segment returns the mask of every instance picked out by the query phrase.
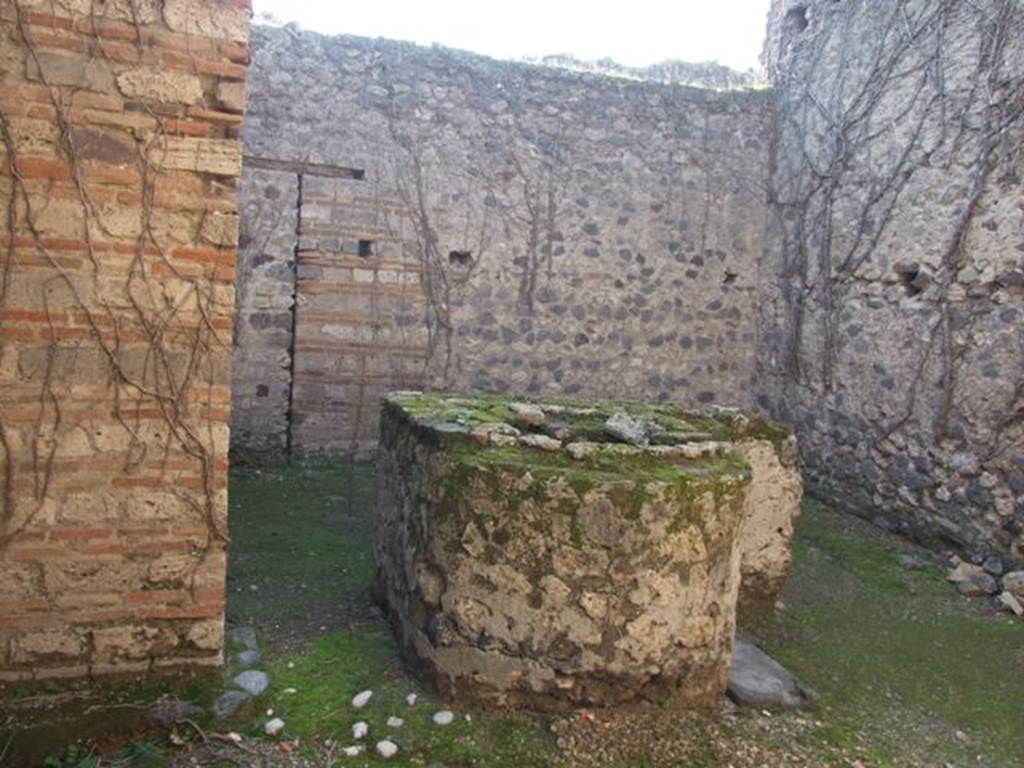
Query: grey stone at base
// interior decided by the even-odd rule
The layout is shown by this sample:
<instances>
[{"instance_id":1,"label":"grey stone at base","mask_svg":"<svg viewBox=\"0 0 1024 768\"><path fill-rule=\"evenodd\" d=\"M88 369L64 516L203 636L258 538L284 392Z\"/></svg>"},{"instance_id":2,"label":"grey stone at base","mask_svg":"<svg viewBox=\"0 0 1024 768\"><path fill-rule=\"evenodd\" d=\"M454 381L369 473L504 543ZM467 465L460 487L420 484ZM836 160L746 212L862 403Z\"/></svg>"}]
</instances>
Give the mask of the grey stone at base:
<instances>
[{"instance_id":1,"label":"grey stone at base","mask_svg":"<svg viewBox=\"0 0 1024 768\"><path fill-rule=\"evenodd\" d=\"M231 630L229 634L230 641L250 650L258 648L256 634L253 628L249 627L238 627Z\"/></svg>"},{"instance_id":2,"label":"grey stone at base","mask_svg":"<svg viewBox=\"0 0 1024 768\"><path fill-rule=\"evenodd\" d=\"M818 697L813 690L797 681L787 670L750 642L737 637L736 640L727 693L732 700L741 706L766 707L778 706L791 709L803 709L814 704Z\"/></svg>"},{"instance_id":3,"label":"grey stone at base","mask_svg":"<svg viewBox=\"0 0 1024 768\"><path fill-rule=\"evenodd\" d=\"M220 696L215 703L213 709L216 717L223 720L230 719L238 710L250 697L247 693L240 691L233 691L227 691Z\"/></svg>"},{"instance_id":4,"label":"grey stone at base","mask_svg":"<svg viewBox=\"0 0 1024 768\"><path fill-rule=\"evenodd\" d=\"M237 653L235 656L235 662L242 668L250 667L259 662L261 658L260 650L250 649Z\"/></svg>"},{"instance_id":5,"label":"grey stone at base","mask_svg":"<svg viewBox=\"0 0 1024 768\"><path fill-rule=\"evenodd\" d=\"M262 693L269 685L269 678L265 672L254 670L248 670L236 676L233 680L234 685L240 688L250 695L256 696Z\"/></svg>"}]
</instances>

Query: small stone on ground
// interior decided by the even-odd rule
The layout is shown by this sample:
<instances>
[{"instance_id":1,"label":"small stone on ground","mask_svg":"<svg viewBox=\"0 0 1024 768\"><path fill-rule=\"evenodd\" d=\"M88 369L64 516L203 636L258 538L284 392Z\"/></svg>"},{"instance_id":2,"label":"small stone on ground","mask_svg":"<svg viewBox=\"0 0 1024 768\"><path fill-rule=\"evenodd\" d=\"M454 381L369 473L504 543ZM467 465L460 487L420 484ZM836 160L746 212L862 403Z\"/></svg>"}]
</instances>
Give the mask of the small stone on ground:
<instances>
[{"instance_id":1,"label":"small stone on ground","mask_svg":"<svg viewBox=\"0 0 1024 768\"><path fill-rule=\"evenodd\" d=\"M361 740L367 736L369 728L368 723L363 721L359 721L352 726L352 735L355 740Z\"/></svg>"},{"instance_id":2,"label":"small stone on ground","mask_svg":"<svg viewBox=\"0 0 1024 768\"><path fill-rule=\"evenodd\" d=\"M1001 557L996 556L991 556L984 560L982 566L985 571L994 577L998 577L1002 575L1004 567Z\"/></svg>"},{"instance_id":3,"label":"small stone on ground","mask_svg":"<svg viewBox=\"0 0 1024 768\"><path fill-rule=\"evenodd\" d=\"M623 411L618 411L608 418L605 424L605 429L611 436L630 444L640 446L648 446L649 438L645 427Z\"/></svg>"},{"instance_id":4,"label":"small stone on ground","mask_svg":"<svg viewBox=\"0 0 1024 768\"><path fill-rule=\"evenodd\" d=\"M1004 575L1002 579L1002 589L1010 593L1020 601L1024 601L1024 571L1013 571Z\"/></svg>"},{"instance_id":5,"label":"small stone on ground","mask_svg":"<svg viewBox=\"0 0 1024 768\"><path fill-rule=\"evenodd\" d=\"M538 406L528 403L513 402L508 404L509 409L516 415L516 420L522 423L534 426L538 426L544 423L546 416L543 410Z\"/></svg>"},{"instance_id":6,"label":"small stone on ground","mask_svg":"<svg viewBox=\"0 0 1024 768\"><path fill-rule=\"evenodd\" d=\"M273 718L265 724L264 729L265 733L270 736L275 736L283 729L285 724L283 720L279 718Z\"/></svg>"},{"instance_id":7,"label":"small stone on ground","mask_svg":"<svg viewBox=\"0 0 1024 768\"><path fill-rule=\"evenodd\" d=\"M352 700L351 704L353 708L360 709L366 706L374 693L370 690L365 690L355 695Z\"/></svg>"},{"instance_id":8,"label":"small stone on ground","mask_svg":"<svg viewBox=\"0 0 1024 768\"><path fill-rule=\"evenodd\" d=\"M386 722L387 726L390 728L398 728L402 727L404 723L404 719L400 718L396 716L390 716Z\"/></svg>"},{"instance_id":9,"label":"small stone on ground","mask_svg":"<svg viewBox=\"0 0 1024 768\"><path fill-rule=\"evenodd\" d=\"M779 706L791 709L801 709L812 705L817 699L817 693L795 680L788 671L751 643L737 637L729 680L728 696L739 705L754 707Z\"/></svg>"},{"instance_id":10,"label":"small stone on ground","mask_svg":"<svg viewBox=\"0 0 1024 768\"><path fill-rule=\"evenodd\" d=\"M217 699L213 707L214 713L218 719L230 719L250 697L247 693L240 691L232 690L224 693Z\"/></svg>"},{"instance_id":11,"label":"small stone on ground","mask_svg":"<svg viewBox=\"0 0 1024 768\"><path fill-rule=\"evenodd\" d=\"M238 627L230 631L229 637L230 641L247 649L254 649L258 648L256 634L254 629L250 627Z\"/></svg>"},{"instance_id":12,"label":"small stone on ground","mask_svg":"<svg viewBox=\"0 0 1024 768\"><path fill-rule=\"evenodd\" d=\"M267 674L261 671L255 670L246 670L238 675L233 679L233 683L251 696L257 696L266 690L269 685L269 678Z\"/></svg>"},{"instance_id":13,"label":"small stone on ground","mask_svg":"<svg viewBox=\"0 0 1024 768\"><path fill-rule=\"evenodd\" d=\"M416 693L410 693L404 698L408 706L413 706L416 704L418 697Z\"/></svg>"},{"instance_id":14,"label":"small stone on ground","mask_svg":"<svg viewBox=\"0 0 1024 768\"><path fill-rule=\"evenodd\" d=\"M1010 612L1019 617L1024 615L1024 606L1011 592L1003 591L997 598L1000 607L1004 610Z\"/></svg>"},{"instance_id":15,"label":"small stone on ground","mask_svg":"<svg viewBox=\"0 0 1024 768\"><path fill-rule=\"evenodd\" d=\"M999 590L995 579L981 567L967 562L957 560L954 568L947 573L947 580L956 584L961 594L971 597L996 594Z\"/></svg>"},{"instance_id":16,"label":"small stone on ground","mask_svg":"<svg viewBox=\"0 0 1024 768\"><path fill-rule=\"evenodd\" d=\"M433 714L433 722L438 725L443 726L451 724L454 719L454 713L448 710L443 710Z\"/></svg>"},{"instance_id":17,"label":"small stone on ground","mask_svg":"<svg viewBox=\"0 0 1024 768\"><path fill-rule=\"evenodd\" d=\"M551 452L555 452L561 449L561 441L545 435L531 433L523 435L518 438L519 443L528 447L532 447Z\"/></svg>"},{"instance_id":18,"label":"small stone on ground","mask_svg":"<svg viewBox=\"0 0 1024 768\"><path fill-rule=\"evenodd\" d=\"M261 653L257 650L250 649L240 652L235 655L235 663L244 668L252 666L259 662L261 658Z\"/></svg>"},{"instance_id":19,"label":"small stone on ground","mask_svg":"<svg viewBox=\"0 0 1024 768\"><path fill-rule=\"evenodd\" d=\"M398 751L398 746L389 740L384 740L376 743L376 749L379 755L384 759L388 759L394 756Z\"/></svg>"}]
</instances>

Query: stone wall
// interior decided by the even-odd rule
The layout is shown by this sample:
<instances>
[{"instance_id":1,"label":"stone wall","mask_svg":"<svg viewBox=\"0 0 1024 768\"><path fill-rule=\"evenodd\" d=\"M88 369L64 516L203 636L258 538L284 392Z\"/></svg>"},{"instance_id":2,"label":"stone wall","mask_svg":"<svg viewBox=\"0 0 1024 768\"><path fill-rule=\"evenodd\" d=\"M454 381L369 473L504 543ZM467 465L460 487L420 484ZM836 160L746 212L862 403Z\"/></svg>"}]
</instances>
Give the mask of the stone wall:
<instances>
[{"instance_id":1,"label":"stone wall","mask_svg":"<svg viewBox=\"0 0 1024 768\"><path fill-rule=\"evenodd\" d=\"M379 397L385 390L425 386L538 394L563 392L694 403L751 404L754 371L755 299L764 226L770 109L766 92L717 92L568 72L399 43L256 28L244 140L243 207L256 213L243 219L235 387L237 448L368 449L376 442Z\"/></svg>"},{"instance_id":2,"label":"stone wall","mask_svg":"<svg viewBox=\"0 0 1024 768\"><path fill-rule=\"evenodd\" d=\"M771 225L766 253L759 388L762 406L797 428L805 468L817 491L923 539L941 540L979 556L993 552L1018 561L1024 558L1024 129L1024 7L1015 0L891 0L848 2L779 0L773 5L766 56L776 93Z\"/></svg>"},{"instance_id":3,"label":"stone wall","mask_svg":"<svg viewBox=\"0 0 1024 768\"><path fill-rule=\"evenodd\" d=\"M581 706L608 706L639 699L715 709L728 683L741 569L748 553L747 523L775 525L780 519L767 503L751 509L749 495L770 496L774 483L786 494L797 472L777 472L759 456L752 465L735 448L757 442L770 457L795 451L787 429L715 407L697 413L675 406L613 403L597 399L519 402L500 395L473 397L434 393L389 396L383 411L375 545L378 585L402 646L445 695L474 698L493 704L557 710ZM771 578L788 567L788 540L777 544L785 557L755 575Z\"/></svg>"},{"instance_id":4,"label":"stone wall","mask_svg":"<svg viewBox=\"0 0 1024 768\"><path fill-rule=\"evenodd\" d=\"M237 220L235 186L241 169L240 130L250 9L244 0L18 0L0 4L0 490L0 681L151 670L174 664L220 664L223 626L230 347Z\"/></svg>"}]
</instances>

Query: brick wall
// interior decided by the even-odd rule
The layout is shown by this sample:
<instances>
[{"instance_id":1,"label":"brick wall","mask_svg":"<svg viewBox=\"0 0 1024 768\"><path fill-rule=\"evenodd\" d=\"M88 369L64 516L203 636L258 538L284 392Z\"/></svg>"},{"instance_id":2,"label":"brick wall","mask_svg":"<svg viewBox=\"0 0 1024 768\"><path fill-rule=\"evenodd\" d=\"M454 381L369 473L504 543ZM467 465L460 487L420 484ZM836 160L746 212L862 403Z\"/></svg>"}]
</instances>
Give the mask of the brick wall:
<instances>
[{"instance_id":1,"label":"brick wall","mask_svg":"<svg viewBox=\"0 0 1024 768\"><path fill-rule=\"evenodd\" d=\"M376 443L379 396L385 390L425 386L540 394L579 393L626 398L751 405L755 354L754 294L759 280L768 168L769 98L765 92L718 92L536 67L442 49L256 27L245 132L242 205L261 214L244 218L238 288L241 298L234 387L236 448L369 449Z\"/></svg>"},{"instance_id":2,"label":"brick wall","mask_svg":"<svg viewBox=\"0 0 1024 768\"><path fill-rule=\"evenodd\" d=\"M145 670L177 664L219 664L222 650L230 359L237 229L236 186L242 161L239 142L250 12L246 0L108 0L18 0L0 3L0 508L0 681Z\"/></svg>"}]
</instances>

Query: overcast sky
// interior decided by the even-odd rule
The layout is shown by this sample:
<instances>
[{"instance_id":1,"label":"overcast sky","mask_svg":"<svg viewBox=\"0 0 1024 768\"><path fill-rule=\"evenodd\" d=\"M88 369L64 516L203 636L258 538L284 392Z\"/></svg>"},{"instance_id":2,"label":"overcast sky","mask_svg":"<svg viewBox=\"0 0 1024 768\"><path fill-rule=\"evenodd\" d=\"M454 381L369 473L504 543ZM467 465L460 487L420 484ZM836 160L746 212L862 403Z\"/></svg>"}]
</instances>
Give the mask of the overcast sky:
<instances>
[{"instance_id":1,"label":"overcast sky","mask_svg":"<svg viewBox=\"0 0 1024 768\"><path fill-rule=\"evenodd\" d=\"M586 61L609 57L625 65L643 66L670 58L696 62L715 60L737 69L757 68L770 0L627 0L615 3L604 0L511 0L499 3L490 0L365 0L356 3L343 0L253 0L256 15L267 12L283 22L295 21L308 30L415 41L424 44L437 43L505 59L568 53Z\"/></svg>"}]
</instances>

